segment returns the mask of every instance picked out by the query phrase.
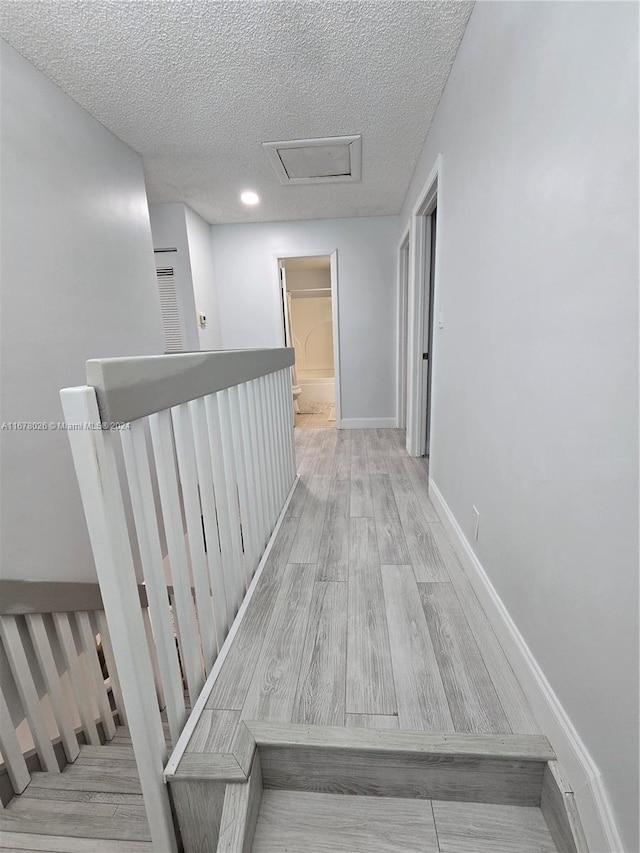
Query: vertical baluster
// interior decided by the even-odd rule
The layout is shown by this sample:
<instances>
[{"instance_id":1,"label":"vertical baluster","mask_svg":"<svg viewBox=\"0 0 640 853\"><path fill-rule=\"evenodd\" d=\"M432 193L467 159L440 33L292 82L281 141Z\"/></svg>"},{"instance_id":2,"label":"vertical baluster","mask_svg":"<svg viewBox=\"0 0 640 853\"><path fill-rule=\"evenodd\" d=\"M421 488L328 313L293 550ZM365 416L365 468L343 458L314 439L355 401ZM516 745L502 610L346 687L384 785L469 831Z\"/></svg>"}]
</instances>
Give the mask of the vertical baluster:
<instances>
[{"instance_id":1,"label":"vertical baluster","mask_svg":"<svg viewBox=\"0 0 640 853\"><path fill-rule=\"evenodd\" d=\"M81 644L84 652L86 665L96 701L106 740L111 740L115 734L115 725L113 721L113 713L110 706L106 690L97 652L96 639L91 628L88 612L76 612L75 619Z\"/></svg>"},{"instance_id":2,"label":"vertical baluster","mask_svg":"<svg viewBox=\"0 0 640 853\"><path fill-rule=\"evenodd\" d=\"M276 507L276 516L278 515L283 504L284 500L284 489L283 458L281 440L281 431L279 427L277 407L276 406L276 394L275 377L273 373L266 375L267 385L267 398L272 426L273 445L276 471L277 494Z\"/></svg>"},{"instance_id":3,"label":"vertical baluster","mask_svg":"<svg viewBox=\"0 0 640 853\"><path fill-rule=\"evenodd\" d=\"M218 393L205 397L205 406L214 474L214 484L224 567L226 580L227 602L230 608L230 622L233 620L244 594L243 585L243 558L240 541L237 492L232 462L228 452L229 448L228 424L224 429L224 418L221 410L226 407L226 400Z\"/></svg>"},{"instance_id":4,"label":"vertical baluster","mask_svg":"<svg viewBox=\"0 0 640 853\"><path fill-rule=\"evenodd\" d=\"M296 476L296 465L294 435L293 431L294 425L293 399L291 387L291 375L290 368L286 368L282 373L283 386L285 390L285 413L286 427L289 480L290 487Z\"/></svg>"},{"instance_id":5,"label":"vertical baluster","mask_svg":"<svg viewBox=\"0 0 640 853\"><path fill-rule=\"evenodd\" d=\"M256 384L256 422L259 428L259 435L261 447L261 455L264 463L266 476L266 493L267 515L267 534L270 535L274 525L276 500L275 495L275 479L273 465L273 457L270 444L270 433L266 403L264 377L260 377L255 380Z\"/></svg>"},{"instance_id":6,"label":"vertical baluster","mask_svg":"<svg viewBox=\"0 0 640 853\"><path fill-rule=\"evenodd\" d=\"M284 386L284 375L286 371L280 370L274 374L279 411L279 428L280 432L283 457L283 470L285 486L284 493L286 497L291 486L291 480L290 457L288 421L286 401L286 390Z\"/></svg>"},{"instance_id":7,"label":"vertical baluster","mask_svg":"<svg viewBox=\"0 0 640 853\"><path fill-rule=\"evenodd\" d=\"M79 657L73 634L68 613L53 613L52 616L61 650L66 664L86 740L92 745L101 745L95 721L92 704L90 700L90 682L83 664L83 660Z\"/></svg>"},{"instance_id":8,"label":"vertical baluster","mask_svg":"<svg viewBox=\"0 0 640 853\"><path fill-rule=\"evenodd\" d=\"M166 702L167 718L172 739L176 743L184 725L186 714L182 679L176 646L160 540L145 434L145 427L143 421L136 421L130 424L130 429L121 431L121 441L146 590L149 613L142 612L146 642L150 652L152 667L154 660L151 651L155 648L160 678L153 674L160 707Z\"/></svg>"},{"instance_id":9,"label":"vertical baluster","mask_svg":"<svg viewBox=\"0 0 640 853\"><path fill-rule=\"evenodd\" d=\"M159 665L158 654L158 644L154 636L149 608L142 607L141 609L146 640L151 664L152 668L158 706L159 710L163 710L167 707L163 682ZM184 698L184 688L180 672L180 667L176 642L174 638L174 646L176 653L176 659L178 663L178 672L180 680L177 686L180 692L185 717L186 719L186 706ZM173 742L177 742L181 729L177 729L175 736L170 726L170 732ZM167 721L169 721L169 715L167 712ZM170 602L168 607L171 607Z\"/></svg>"},{"instance_id":10,"label":"vertical baluster","mask_svg":"<svg viewBox=\"0 0 640 853\"><path fill-rule=\"evenodd\" d=\"M234 436L231 421L230 388L218 392L219 408L218 408L220 432L225 470L225 478L227 486L227 497L232 514L232 522L231 531L236 553L239 557L240 572L237 577L238 583L238 607L242 600L248 584L246 566L246 551L248 547L248 542L243 542L241 532L242 519L240 501L240 488L237 475L236 450L236 440Z\"/></svg>"},{"instance_id":11,"label":"vertical baluster","mask_svg":"<svg viewBox=\"0 0 640 853\"><path fill-rule=\"evenodd\" d=\"M59 772L59 768L50 738L40 711L40 704L38 695L15 617L11 616L0 616L0 634L26 718L28 722L40 762L44 770L51 772Z\"/></svg>"},{"instance_id":12,"label":"vertical baluster","mask_svg":"<svg viewBox=\"0 0 640 853\"><path fill-rule=\"evenodd\" d=\"M68 434L101 589L105 612L109 623L119 673L127 703L128 720L153 846L168 853L177 853L178 848L167 789L163 780L163 768L167 755L162 725L154 695L153 673L146 642L121 486L119 479L112 433L106 430L78 428L84 424L97 424L101 420L94 388L63 389L61 395L66 419L71 427Z\"/></svg>"},{"instance_id":13,"label":"vertical baluster","mask_svg":"<svg viewBox=\"0 0 640 853\"><path fill-rule=\"evenodd\" d=\"M175 597L176 610L175 614L184 650L183 667L185 673L190 699L194 704L203 684L202 661L188 566L176 472L170 413L165 410L149 416L149 421L163 518Z\"/></svg>"},{"instance_id":14,"label":"vertical baluster","mask_svg":"<svg viewBox=\"0 0 640 853\"><path fill-rule=\"evenodd\" d=\"M213 599L214 615L218 650L221 648L230 626L228 615L226 590L219 535L213 475L213 468L209 444L204 400L200 398L189 403L191 413L197 469L207 549L207 558L210 574L210 583Z\"/></svg>"},{"instance_id":15,"label":"vertical baluster","mask_svg":"<svg viewBox=\"0 0 640 853\"><path fill-rule=\"evenodd\" d=\"M266 443L264 431L264 423L262 414L259 379L254 379L251 384L252 392L249 398L249 410L250 418L256 434L256 452L261 483L261 497L263 524L263 540L265 547L271 534L270 510L270 500L269 480L266 456Z\"/></svg>"},{"instance_id":16,"label":"vertical baluster","mask_svg":"<svg viewBox=\"0 0 640 853\"><path fill-rule=\"evenodd\" d=\"M93 615L94 623L93 628L95 632L99 634L109 676L112 691L119 717L120 725L127 726L126 715L126 709L124 703L121 686L115 661L111 640L104 611L95 611Z\"/></svg>"},{"instance_id":17,"label":"vertical baluster","mask_svg":"<svg viewBox=\"0 0 640 853\"><path fill-rule=\"evenodd\" d=\"M267 541L265 537L266 525L264 516L263 493L264 486L259 463L259 453L257 439L256 425L251 415L249 402L254 393L253 382L246 382L239 387L240 418L244 428L248 476L253 503L253 510L255 514L256 544L256 562L253 567L254 571L263 553Z\"/></svg>"},{"instance_id":18,"label":"vertical baluster","mask_svg":"<svg viewBox=\"0 0 640 853\"><path fill-rule=\"evenodd\" d=\"M228 624L232 624L238 605L237 598L237 577L240 570L238 556L235 552L231 531L232 519L232 511L227 499L227 488L218 412L219 403L217 394L206 396L204 401L205 417L209 443L217 517L217 522L221 552L221 560L225 585Z\"/></svg>"},{"instance_id":19,"label":"vertical baluster","mask_svg":"<svg viewBox=\"0 0 640 853\"><path fill-rule=\"evenodd\" d=\"M278 459L276 452L276 439L275 426L273 418L273 411L271 407L271 390L268 376L262 376L262 382L265 423L267 427L268 444L267 449L271 463L271 481L273 485L273 503L271 524L272 530L277 518L279 510L280 494Z\"/></svg>"},{"instance_id":20,"label":"vertical baluster","mask_svg":"<svg viewBox=\"0 0 640 853\"><path fill-rule=\"evenodd\" d=\"M0 689L0 748L13 790L17 794L22 793L30 782L30 776L15 730L3 692Z\"/></svg>"},{"instance_id":21,"label":"vertical baluster","mask_svg":"<svg viewBox=\"0 0 640 853\"><path fill-rule=\"evenodd\" d=\"M40 670L50 701L67 760L71 762L75 761L79 753L79 746L72 722L71 712L66 698L61 688L60 679L42 614L27 614L25 618Z\"/></svg>"},{"instance_id":22,"label":"vertical baluster","mask_svg":"<svg viewBox=\"0 0 640 853\"><path fill-rule=\"evenodd\" d=\"M289 464L287 442L287 431L286 414L284 396L284 390L282 384L282 371L278 371L273 374L275 393L275 398L278 409L278 426L282 460L283 492L283 496L282 503L284 503L290 487L289 476Z\"/></svg>"},{"instance_id":23,"label":"vertical baluster","mask_svg":"<svg viewBox=\"0 0 640 853\"><path fill-rule=\"evenodd\" d=\"M205 667L205 677L209 672L217 655L217 649L214 625L207 559L204 547L203 528L193 435L190 413L186 403L172 408L171 413L174 429L178 464L185 514L199 628Z\"/></svg>"},{"instance_id":24,"label":"vertical baluster","mask_svg":"<svg viewBox=\"0 0 640 853\"><path fill-rule=\"evenodd\" d=\"M243 536L245 540L245 557L246 585L248 586L256 564L256 557L258 548L256 523L257 512L255 506L254 495L255 483L250 482L249 467L251 452L248 442L247 425L241 417L239 393L238 385L228 389L230 412L230 419L235 452L236 475L239 491Z\"/></svg>"}]
</instances>

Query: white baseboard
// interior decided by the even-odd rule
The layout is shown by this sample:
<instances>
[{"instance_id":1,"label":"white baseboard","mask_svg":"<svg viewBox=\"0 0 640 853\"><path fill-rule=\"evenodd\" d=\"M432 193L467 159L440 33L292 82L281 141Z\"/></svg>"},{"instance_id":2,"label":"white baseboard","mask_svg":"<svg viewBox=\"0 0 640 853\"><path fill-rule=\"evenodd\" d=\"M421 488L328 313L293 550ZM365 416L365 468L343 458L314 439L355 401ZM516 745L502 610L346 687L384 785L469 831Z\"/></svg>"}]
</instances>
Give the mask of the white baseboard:
<instances>
[{"instance_id":1,"label":"white baseboard","mask_svg":"<svg viewBox=\"0 0 640 853\"><path fill-rule=\"evenodd\" d=\"M565 777L572 787L589 847L591 853L624 853L623 845L618 832L611 807L598 768L503 603L433 479L429 480L430 497L460 559L466 574L530 703L536 718L554 748Z\"/></svg>"},{"instance_id":2,"label":"white baseboard","mask_svg":"<svg viewBox=\"0 0 640 853\"><path fill-rule=\"evenodd\" d=\"M394 416L387 418L341 418L339 429L364 429L387 428L397 428L397 420Z\"/></svg>"}]
</instances>

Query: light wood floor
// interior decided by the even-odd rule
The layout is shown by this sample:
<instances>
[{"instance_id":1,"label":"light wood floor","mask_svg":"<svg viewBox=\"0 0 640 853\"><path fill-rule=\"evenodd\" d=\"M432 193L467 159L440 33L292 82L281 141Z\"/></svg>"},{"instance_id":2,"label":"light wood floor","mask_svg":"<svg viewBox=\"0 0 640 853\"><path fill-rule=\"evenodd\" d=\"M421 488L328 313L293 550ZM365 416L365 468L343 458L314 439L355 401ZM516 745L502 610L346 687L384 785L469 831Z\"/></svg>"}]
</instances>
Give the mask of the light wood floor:
<instances>
[{"instance_id":1,"label":"light wood floor","mask_svg":"<svg viewBox=\"0 0 640 853\"><path fill-rule=\"evenodd\" d=\"M129 730L126 726L117 726L115 735L111 741L100 746L81 746L79 756L73 764L67 764L61 774L34 772L30 783L22 794L13 798L5 809L0 812L0 851L14 851L52 853L154 853ZM162 717L167 750L171 751L168 723L164 711Z\"/></svg>"},{"instance_id":2,"label":"light wood floor","mask_svg":"<svg viewBox=\"0 0 640 853\"><path fill-rule=\"evenodd\" d=\"M540 808L374 797L349 796L288 791L265 790L254 836L253 853L388 853L556 853L557 849L552 839Z\"/></svg>"},{"instance_id":3,"label":"light wood floor","mask_svg":"<svg viewBox=\"0 0 640 853\"><path fill-rule=\"evenodd\" d=\"M410 458L404 449L404 434L396 430L351 430L301 429L295 431L300 480L252 600L205 707L215 713L203 715L187 752L213 751L211 737L221 710L227 725L241 719L352 727L395 728L408 731L537 734L540 730L498 642L465 577L427 493L428 474L424 460Z\"/></svg>"},{"instance_id":4,"label":"light wood floor","mask_svg":"<svg viewBox=\"0 0 640 853\"><path fill-rule=\"evenodd\" d=\"M336 428L335 408L335 404L331 403L325 403L323 404L312 404L308 406L300 405L300 410L295 416L295 428Z\"/></svg>"},{"instance_id":5,"label":"light wood floor","mask_svg":"<svg viewBox=\"0 0 640 853\"><path fill-rule=\"evenodd\" d=\"M128 729L119 726L112 741L102 746L83 746L75 762L66 766L61 774L33 773L31 782L21 795L13 798L5 810L0 812L0 850L41 851L63 853L152 853L150 834L136 765Z\"/></svg>"}]
</instances>

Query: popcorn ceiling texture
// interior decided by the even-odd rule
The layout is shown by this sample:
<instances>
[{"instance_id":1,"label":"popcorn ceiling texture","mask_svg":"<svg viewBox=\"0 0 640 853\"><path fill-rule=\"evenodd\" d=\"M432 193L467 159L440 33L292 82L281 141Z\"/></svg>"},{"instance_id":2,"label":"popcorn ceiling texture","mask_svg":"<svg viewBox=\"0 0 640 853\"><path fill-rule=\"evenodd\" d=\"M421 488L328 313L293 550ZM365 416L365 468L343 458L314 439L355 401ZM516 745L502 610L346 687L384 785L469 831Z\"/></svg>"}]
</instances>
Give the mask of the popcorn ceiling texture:
<instances>
[{"instance_id":1,"label":"popcorn ceiling texture","mask_svg":"<svg viewBox=\"0 0 640 853\"><path fill-rule=\"evenodd\" d=\"M44 2L3 0L0 9L0 35L122 140L142 155L150 202L184 201L211 223L398 214L471 11L473 3L418 0L294 0L262 2L195 0L87 0ZM363 135L363 178L362 183L281 187L261 147L261 142L349 134ZM259 208L245 209L238 200L241 189L254 188L263 198Z\"/></svg>"}]
</instances>

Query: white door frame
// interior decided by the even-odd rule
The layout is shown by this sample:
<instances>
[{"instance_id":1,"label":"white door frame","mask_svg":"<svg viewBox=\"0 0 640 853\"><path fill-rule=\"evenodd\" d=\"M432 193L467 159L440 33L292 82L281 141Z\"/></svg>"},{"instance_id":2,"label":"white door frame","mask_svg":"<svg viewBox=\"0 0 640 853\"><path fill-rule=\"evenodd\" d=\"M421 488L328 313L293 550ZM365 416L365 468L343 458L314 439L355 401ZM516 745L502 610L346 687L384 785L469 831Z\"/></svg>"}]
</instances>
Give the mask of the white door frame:
<instances>
[{"instance_id":1,"label":"white door frame","mask_svg":"<svg viewBox=\"0 0 640 853\"><path fill-rule=\"evenodd\" d=\"M336 428L341 429L341 388L340 375L341 371L340 356L340 341L338 291L338 249L330 249L325 251L280 251L275 256L275 269L278 303L282 305L280 273L280 262L292 258L330 257L331 296L332 306L333 346L334 366L335 398L335 410ZM285 346L283 324L280 323L282 346Z\"/></svg>"},{"instance_id":2,"label":"white door frame","mask_svg":"<svg viewBox=\"0 0 640 853\"><path fill-rule=\"evenodd\" d=\"M441 208L443 159L441 153L437 158L415 206L410 221L410 258L408 315L407 413L407 452L412 456L424 456L426 448L426 384L428 363L422 358L425 335L425 292L429 279L429 262L431 254L431 234L429 216L437 205ZM441 217L436 232L435 267L433 281L436 300L439 292L439 264L442 224ZM434 335L430 354L432 377L434 377L437 355ZM432 424L434 419L434 396L432 387L430 417ZM434 316L437 313L434 300Z\"/></svg>"},{"instance_id":3,"label":"white door frame","mask_svg":"<svg viewBox=\"0 0 640 853\"><path fill-rule=\"evenodd\" d=\"M407 363L408 343L407 339L408 329L408 307L410 234L410 227L408 224L397 247L397 273L398 283L397 306L398 331L397 340L397 389L396 394L397 428L402 429L406 428L407 414Z\"/></svg>"}]
</instances>

